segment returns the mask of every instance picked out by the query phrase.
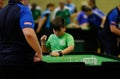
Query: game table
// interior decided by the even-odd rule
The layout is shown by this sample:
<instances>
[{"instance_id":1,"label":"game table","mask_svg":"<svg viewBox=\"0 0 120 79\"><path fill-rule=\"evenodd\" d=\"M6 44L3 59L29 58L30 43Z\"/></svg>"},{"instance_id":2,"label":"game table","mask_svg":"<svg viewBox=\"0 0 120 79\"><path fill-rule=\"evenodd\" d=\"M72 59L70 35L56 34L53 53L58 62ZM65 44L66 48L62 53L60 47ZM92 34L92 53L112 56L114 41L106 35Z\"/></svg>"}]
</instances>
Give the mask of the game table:
<instances>
[{"instance_id":1,"label":"game table","mask_svg":"<svg viewBox=\"0 0 120 79\"><path fill-rule=\"evenodd\" d=\"M120 58L113 56L102 54L94 52L82 52L74 53L73 51L73 53L66 55L64 55L60 57L53 57L47 54L45 55L43 55L43 61L49 64L50 63L77 63L82 62L87 66L101 66L103 62L120 62Z\"/></svg>"}]
</instances>

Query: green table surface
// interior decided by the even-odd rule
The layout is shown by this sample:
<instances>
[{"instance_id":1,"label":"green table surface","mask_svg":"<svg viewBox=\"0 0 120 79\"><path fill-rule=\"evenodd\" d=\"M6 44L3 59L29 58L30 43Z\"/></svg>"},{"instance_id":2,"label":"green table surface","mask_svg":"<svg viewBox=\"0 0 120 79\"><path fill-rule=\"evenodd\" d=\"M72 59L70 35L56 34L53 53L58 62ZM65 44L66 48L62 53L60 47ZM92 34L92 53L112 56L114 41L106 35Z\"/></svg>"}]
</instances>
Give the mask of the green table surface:
<instances>
[{"instance_id":1,"label":"green table surface","mask_svg":"<svg viewBox=\"0 0 120 79\"><path fill-rule=\"evenodd\" d=\"M110 56L98 54L78 54L76 55L64 55L60 57L53 57L49 55L43 55L43 61L47 62L48 63L59 63L74 62L83 62L87 65L98 66L96 65L101 65L103 61L104 62L120 62L120 59L119 58Z\"/></svg>"}]
</instances>

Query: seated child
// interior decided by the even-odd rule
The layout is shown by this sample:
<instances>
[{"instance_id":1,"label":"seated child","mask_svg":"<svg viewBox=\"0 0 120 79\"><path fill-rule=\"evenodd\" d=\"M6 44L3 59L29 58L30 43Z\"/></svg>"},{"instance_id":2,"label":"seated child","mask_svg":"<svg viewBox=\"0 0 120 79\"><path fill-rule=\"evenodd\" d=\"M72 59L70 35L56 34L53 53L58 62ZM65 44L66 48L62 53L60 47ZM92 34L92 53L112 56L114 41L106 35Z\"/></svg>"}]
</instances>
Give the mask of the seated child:
<instances>
[{"instance_id":1,"label":"seated child","mask_svg":"<svg viewBox=\"0 0 120 79\"><path fill-rule=\"evenodd\" d=\"M61 56L65 54L67 54L73 51L74 51L74 40L73 36L68 33L65 32L66 30L65 22L63 18L59 16L58 16L53 20L52 24L53 32L55 34L51 34L47 40L47 36L45 35L44 34L41 38L41 43L42 51L45 52L49 52L51 56Z\"/></svg>"}]
</instances>

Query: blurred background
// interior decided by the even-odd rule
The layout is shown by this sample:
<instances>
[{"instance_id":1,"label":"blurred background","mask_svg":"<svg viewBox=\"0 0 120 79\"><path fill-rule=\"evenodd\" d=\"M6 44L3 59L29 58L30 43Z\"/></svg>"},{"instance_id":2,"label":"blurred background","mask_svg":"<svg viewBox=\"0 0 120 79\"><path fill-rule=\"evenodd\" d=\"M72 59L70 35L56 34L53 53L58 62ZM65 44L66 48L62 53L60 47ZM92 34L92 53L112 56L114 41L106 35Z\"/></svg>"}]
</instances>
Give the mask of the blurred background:
<instances>
[{"instance_id":1,"label":"blurred background","mask_svg":"<svg viewBox=\"0 0 120 79\"><path fill-rule=\"evenodd\" d=\"M120 0L96 0L96 3L99 8L100 9L106 14L114 7L118 5L120 2ZM46 4L50 3L54 3L57 8L59 2L61 1L59 0L30 0L30 4L34 3L33 2L37 3L37 5L39 5L42 9L43 12L46 6ZM72 1L76 6L77 10L80 10L80 8L82 4L85 4L89 1L87 0L72 0ZM8 1L9 0L5 0L5 6L6 4ZM65 1L67 0L62 0Z\"/></svg>"},{"instance_id":2,"label":"blurred background","mask_svg":"<svg viewBox=\"0 0 120 79\"><path fill-rule=\"evenodd\" d=\"M81 8L82 5L88 5L89 0L70 0L71 1L73 2L70 4L74 4L75 6L75 13L71 14L67 13L67 14L63 12L58 14L61 16L64 16L62 17L66 20L66 24L70 19L70 23L67 24L67 28L69 28L65 31L67 32L73 35L73 36L75 40L75 50L76 52L85 51L95 51L99 53L102 48L100 47L100 43L98 41L97 34L97 30L93 28L97 27L95 26L97 25L89 25L91 24L90 22L88 26L86 25L81 25L80 26L79 21L82 21L82 19L85 19L86 14L84 17L84 15L82 16L83 18L79 20L80 14L82 13ZM61 6L59 6L59 2L61 2L61 1L66 3L66 1L70 1L68 0L23 0L26 1L30 1L28 2L27 2L27 6L31 6L29 8L31 9L33 16L33 17L35 21L35 25L36 29L38 26L38 22L42 23L44 21L39 21L39 17L40 19L42 14L44 15L49 11L46 8L46 7L49 3L53 3L52 4L56 6L54 6L55 10L52 10L53 7L49 6L51 7L48 8L50 12L49 17L47 15L47 18L51 17L50 21L50 23L52 19L53 21L53 16L55 13L56 9ZM119 5L120 5L120 0L94 0L97 2L95 2L98 9L106 15L107 15L110 10L111 12L111 10ZM43 30L44 33L44 29L38 34L41 34L36 36L38 36L38 40L43 34L42 33ZM32 8L31 7L33 3L35 3L34 6L37 4L37 9L36 7ZM98 20L97 18L95 21L93 17L92 19L94 20L91 22L97 22ZM5 2L4 7L8 2L8 0L5 0ZM42 27L45 27L43 26L47 23L43 23ZM103 16L101 19L104 20ZM66 9L65 6L64 8ZM39 7L39 12L38 10ZM64 15L61 14L63 13ZM97 15L99 18L98 14ZM60 12L59 10L58 12ZM46 17L45 15L44 17ZM104 50L103 51L104 53Z\"/></svg>"}]
</instances>

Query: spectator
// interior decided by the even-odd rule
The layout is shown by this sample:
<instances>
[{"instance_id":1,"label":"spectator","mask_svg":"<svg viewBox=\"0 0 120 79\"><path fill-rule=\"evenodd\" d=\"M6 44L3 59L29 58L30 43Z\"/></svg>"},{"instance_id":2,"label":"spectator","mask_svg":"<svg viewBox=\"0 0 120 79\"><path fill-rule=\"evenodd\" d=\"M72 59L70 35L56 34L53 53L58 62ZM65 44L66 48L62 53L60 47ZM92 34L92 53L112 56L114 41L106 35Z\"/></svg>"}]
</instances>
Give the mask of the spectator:
<instances>
[{"instance_id":1,"label":"spectator","mask_svg":"<svg viewBox=\"0 0 120 79\"><path fill-rule=\"evenodd\" d=\"M41 14L41 10L39 9L37 9L37 4L36 3L32 3L32 7L31 10L34 21L35 25L35 32L38 26L38 22L40 18Z\"/></svg>"},{"instance_id":2,"label":"spectator","mask_svg":"<svg viewBox=\"0 0 120 79\"><path fill-rule=\"evenodd\" d=\"M39 40L41 36L45 34L45 35L49 36L52 32L51 33L51 29L50 25L51 27L51 22L50 18L51 14L50 16L51 13L54 9L54 4L50 3L48 5L47 3L46 9L42 14L39 22L38 27L36 31L38 38Z\"/></svg>"},{"instance_id":3,"label":"spectator","mask_svg":"<svg viewBox=\"0 0 120 79\"><path fill-rule=\"evenodd\" d=\"M66 4L65 4L69 9L71 14L78 12L77 11L76 7L72 2L72 0L66 0Z\"/></svg>"},{"instance_id":4,"label":"spectator","mask_svg":"<svg viewBox=\"0 0 120 79\"><path fill-rule=\"evenodd\" d=\"M81 8L81 10L78 15L77 20L79 27L77 28L88 29L88 18L84 11L86 10L84 9L88 6L85 5L82 5Z\"/></svg>"},{"instance_id":5,"label":"spectator","mask_svg":"<svg viewBox=\"0 0 120 79\"><path fill-rule=\"evenodd\" d=\"M102 18L102 21L100 25L103 29L103 27L106 19L106 15L100 10L98 8L96 4L96 0L89 0L89 2L88 3L91 8L92 8L93 12L94 13L100 17Z\"/></svg>"},{"instance_id":6,"label":"spectator","mask_svg":"<svg viewBox=\"0 0 120 79\"><path fill-rule=\"evenodd\" d=\"M59 7L55 9L53 16L53 20L56 16L62 16L60 17L64 18L66 27L69 23L70 25L70 13L69 8L65 6L65 2L61 1L60 3L59 1Z\"/></svg>"},{"instance_id":7,"label":"spectator","mask_svg":"<svg viewBox=\"0 0 120 79\"><path fill-rule=\"evenodd\" d=\"M41 43L43 51L44 52L48 52L49 53L50 51L50 55L53 56L61 56L65 54L71 53L74 49L74 41L73 36L68 33L65 32L66 28L65 26L65 22L63 18L59 16L57 16L54 20L52 26L53 26L53 30L54 34L51 34L46 42L47 36L43 35L41 38Z\"/></svg>"},{"instance_id":8,"label":"spectator","mask_svg":"<svg viewBox=\"0 0 120 79\"><path fill-rule=\"evenodd\" d=\"M100 45L100 53L104 53L103 45L102 44L100 39L101 37L100 38L101 30L104 28L101 26L102 20L102 18L93 12L91 8L87 7L86 7L84 11L88 17L88 22L91 29L95 32L95 37L97 38L94 38L98 40L98 43L96 41L96 47L95 45L96 49L96 53L97 52L98 44L101 44Z\"/></svg>"},{"instance_id":9,"label":"spectator","mask_svg":"<svg viewBox=\"0 0 120 79\"><path fill-rule=\"evenodd\" d=\"M77 11L77 9L74 3L72 3L72 0L66 0L66 2L65 6L67 6L70 11L70 23L73 23L76 17Z\"/></svg>"}]
</instances>

